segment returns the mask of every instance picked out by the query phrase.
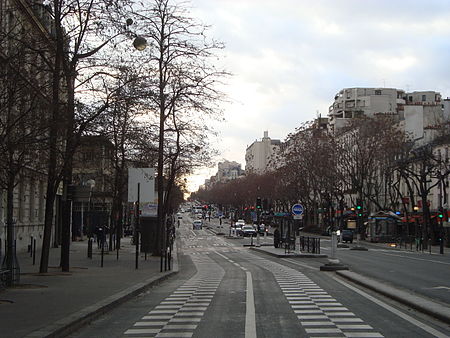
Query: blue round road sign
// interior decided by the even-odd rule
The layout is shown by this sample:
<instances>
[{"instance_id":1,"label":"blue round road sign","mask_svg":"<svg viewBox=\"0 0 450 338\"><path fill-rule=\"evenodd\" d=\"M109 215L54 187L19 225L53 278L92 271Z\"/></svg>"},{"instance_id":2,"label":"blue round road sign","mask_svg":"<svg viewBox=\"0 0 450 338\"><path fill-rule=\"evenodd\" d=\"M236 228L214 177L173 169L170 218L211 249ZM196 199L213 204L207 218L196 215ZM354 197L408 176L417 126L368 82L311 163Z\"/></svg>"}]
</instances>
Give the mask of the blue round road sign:
<instances>
[{"instance_id":1,"label":"blue round road sign","mask_svg":"<svg viewBox=\"0 0 450 338\"><path fill-rule=\"evenodd\" d=\"M292 213L295 215L302 215L304 211L304 209L302 205L300 204L296 204L292 206Z\"/></svg>"}]
</instances>

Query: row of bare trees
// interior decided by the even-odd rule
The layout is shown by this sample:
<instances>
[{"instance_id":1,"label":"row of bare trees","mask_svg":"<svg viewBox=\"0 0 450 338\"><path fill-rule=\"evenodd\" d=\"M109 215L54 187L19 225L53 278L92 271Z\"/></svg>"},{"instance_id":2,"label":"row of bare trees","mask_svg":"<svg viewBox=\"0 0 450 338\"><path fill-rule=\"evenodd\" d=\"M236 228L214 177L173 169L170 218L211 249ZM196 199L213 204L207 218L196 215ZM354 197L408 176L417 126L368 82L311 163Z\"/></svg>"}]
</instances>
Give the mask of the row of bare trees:
<instances>
[{"instance_id":1,"label":"row of bare trees","mask_svg":"<svg viewBox=\"0 0 450 338\"><path fill-rule=\"evenodd\" d=\"M112 220L121 222L123 198L126 187L126 170L133 165L158 166L158 174L165 183L166 199L161 205L163 214L170 212L169 202L174 185L183 186L183 178L195 168L210 161L209 122L221 116L217 105L223 94L216 89L216 84L227 73L216 69L210 61L216 50L223 48L222 44L209 40L205 34L207 27L190 17L186 7L171 0L154 0L144 3L127 0L58 0L29 2L29 7L23 8L24 2L11 0L1 6L0 21L0 91L1 185L7 192L8 204L6 222L8 226L8 244L13 240L13 191L24 175L42 175L46 181L44 228L40 272L47 272L56 196L62 186L61 267L64 272L69 270L71 199L69 192L73 179L74 156L83 135L103 135L115 146L111 160L114 168ZM132 48L132 40L137 33L148 40L148 49L141 53ZM34 13L31 20L25 13ZM113 224L117 230L122 224Z\"/></svg>"},{"instance_id":2,"label":"row of bare trees","mask_svg":"<svg viewBox=\"0 0 450 338\"><path fill-rule=\"evenodd\" d=\"M391 118L384 116L376 116L372 118L364 117L353 119L335 135L331 135L327 130L319 128L317 123L307 123L287 137L285 151L276 155L272 160L272 165L278 168L263 175L251 175L223 184L217 184L211 189L205 190L201 189L191 196L194 199L240 209L254 204L257 197L266 198L274 211L289 211L292 204L300 202L305 206L306 212L305 224L311 228L337 226L337 210L343 211L362 203L366 217L372 212L384 210L411 212L421 201L424 225L423 232L431 232L430 193L440 187L441 205L446 205L446 188L450 166L443 150L449 143L447 125L443 124L437 131L433 141L423 145L415 144L399 129L399 125ZM321 220L326 224L319 224L319 213L326 215Z\"/></svg>"}]
</instances>

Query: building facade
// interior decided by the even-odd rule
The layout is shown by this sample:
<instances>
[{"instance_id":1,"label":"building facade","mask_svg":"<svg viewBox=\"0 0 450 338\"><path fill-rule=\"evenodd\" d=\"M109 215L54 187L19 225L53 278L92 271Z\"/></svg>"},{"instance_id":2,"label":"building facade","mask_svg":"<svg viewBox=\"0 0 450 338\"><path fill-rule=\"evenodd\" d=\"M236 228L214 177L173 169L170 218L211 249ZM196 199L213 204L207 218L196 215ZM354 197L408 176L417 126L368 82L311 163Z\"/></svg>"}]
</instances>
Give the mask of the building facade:
<instances>
[{"instance_id":1,"label":"building facade","mask_svg":"<svg viewBox=\"0 0 450 338\"><path fill-rule=\"evenodd\" d=\"M2 122L0 126L0 237L3 242L8 236L8 223L12 225L12 236L15 243L15 251L26 251L34 238L36 243L40 247L43 234L47 175L47 155L45 147L48 131L46 123L51 101L51 70L46 66L45 58L51 59L52 34L54 30L51 16L43 1L0 0L0 118ZM58 196L55 202L54 222L55 226L52 231L52 243L58 244L59 232ZM11 195L11 184L14 185ZM35 53L39 49L42 54Z\"/></svg>"},{"instance_id":2,"label":"building facade","mask_svg":"<svg viewBox=\"0 0 450 338\"><path fill-rule=\"evenodd\" d=\"M277 139L271 139L268 135L268 131L264 131L264 136L260 141L256 140L249 146L247 147L246 152L245 158L246 162L245 170L246 174L254 173L257 174L262 174L270 170L270 161L274 154L278 151L281 146L281 141Z\"/></svg>"}]
</instances>

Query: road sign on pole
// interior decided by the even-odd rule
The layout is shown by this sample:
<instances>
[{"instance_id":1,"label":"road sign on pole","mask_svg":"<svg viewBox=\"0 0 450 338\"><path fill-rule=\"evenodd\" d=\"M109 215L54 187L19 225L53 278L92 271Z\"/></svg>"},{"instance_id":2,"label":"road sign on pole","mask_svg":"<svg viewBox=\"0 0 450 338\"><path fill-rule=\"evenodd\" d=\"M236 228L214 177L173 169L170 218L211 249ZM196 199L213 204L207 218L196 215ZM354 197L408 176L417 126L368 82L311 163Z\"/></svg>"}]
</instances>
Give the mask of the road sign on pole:
<instances>
[{"instance_id":1,"label":"road sign on pole","mask_svg":"<svg viewBox=\"0 0 450 338\"><path fill-rule=\"evenodd\" d=\"M298 216L302 215L304 211L304 209L302 205L300 204L294 204L292 207L292 214Z\"/></svg>"}]
</instances>

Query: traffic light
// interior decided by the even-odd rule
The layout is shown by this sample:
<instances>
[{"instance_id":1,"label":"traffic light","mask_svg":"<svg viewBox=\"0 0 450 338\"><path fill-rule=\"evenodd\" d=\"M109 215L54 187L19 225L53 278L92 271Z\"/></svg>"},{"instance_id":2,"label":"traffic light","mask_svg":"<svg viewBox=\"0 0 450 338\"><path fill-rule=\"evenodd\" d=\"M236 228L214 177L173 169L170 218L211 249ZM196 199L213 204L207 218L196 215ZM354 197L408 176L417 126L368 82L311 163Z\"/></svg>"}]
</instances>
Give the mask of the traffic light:
<instances>
[{"instance_id":1,"label":"traffic light","mask_svg":"<svg viewBox=\"0 0 450 338\"><path fill-rule=\"evenodd\" d=\"M357 214L358 217L362 217L362 203L359 201L358 200L356 208Z\"/></svg>"},{"instance_id":2,"label":"traffic light","mask_svg":"<svg viewBox=\"0 0 450 338\"><path fill-rule=\"evenodd\" d=\"M257 197L256 204L256 208L258 209L262 209L262 202L260 197Z\"/></svg>"}]
</instances>

